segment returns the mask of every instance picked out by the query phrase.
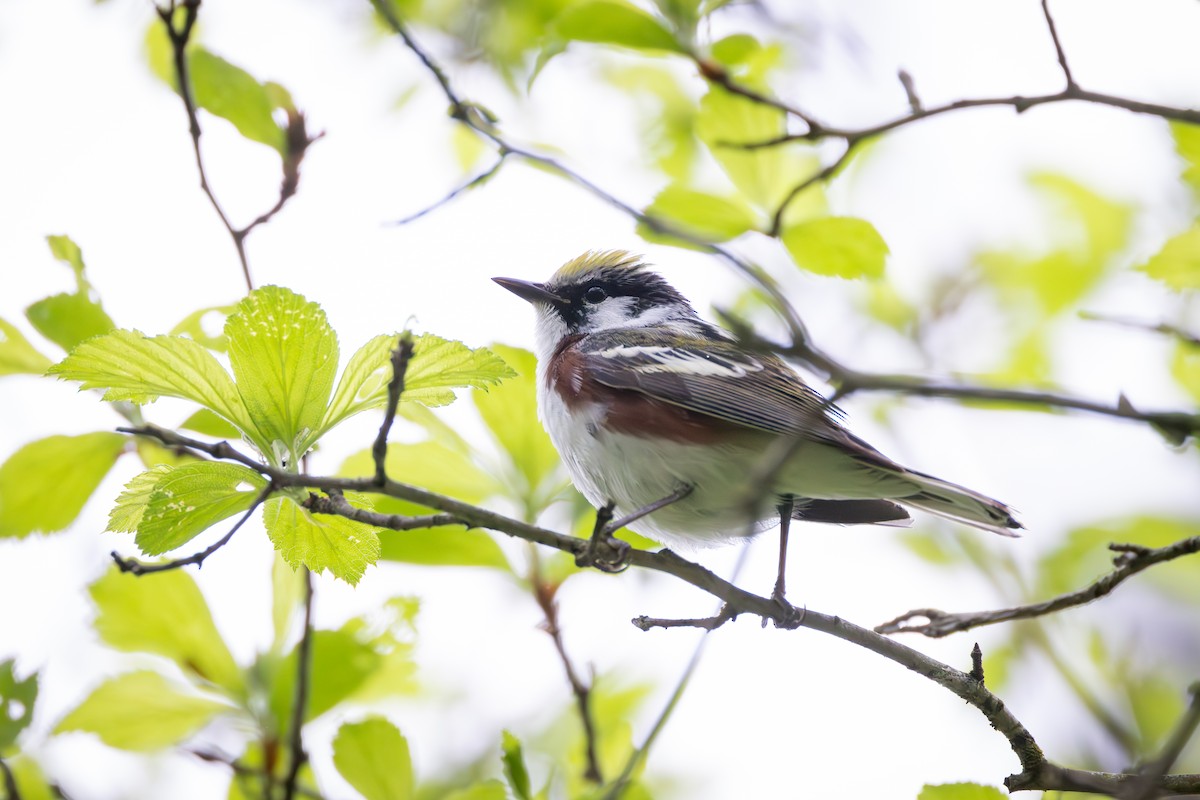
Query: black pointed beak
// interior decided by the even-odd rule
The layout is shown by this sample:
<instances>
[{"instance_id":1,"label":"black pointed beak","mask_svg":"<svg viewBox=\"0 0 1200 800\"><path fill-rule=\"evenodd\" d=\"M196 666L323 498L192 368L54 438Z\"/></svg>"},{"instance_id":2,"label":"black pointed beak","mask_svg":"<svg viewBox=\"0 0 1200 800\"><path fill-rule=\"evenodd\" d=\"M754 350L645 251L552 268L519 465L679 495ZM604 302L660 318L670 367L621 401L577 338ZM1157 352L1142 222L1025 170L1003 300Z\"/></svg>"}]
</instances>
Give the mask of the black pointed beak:
<instances>
[{"instance_id":1,"label":"black pointed beak","mask_svg":"<svg viewBox=\"0 0 1200 800\"><path fill-rule=\"evenodd\" d=\"M545 304L554 307L562 308L568 306L570 301L550 291L542 284L523 280L500 277L495 277L493 281L528 302Z\"/></svg>"}]
</instances>

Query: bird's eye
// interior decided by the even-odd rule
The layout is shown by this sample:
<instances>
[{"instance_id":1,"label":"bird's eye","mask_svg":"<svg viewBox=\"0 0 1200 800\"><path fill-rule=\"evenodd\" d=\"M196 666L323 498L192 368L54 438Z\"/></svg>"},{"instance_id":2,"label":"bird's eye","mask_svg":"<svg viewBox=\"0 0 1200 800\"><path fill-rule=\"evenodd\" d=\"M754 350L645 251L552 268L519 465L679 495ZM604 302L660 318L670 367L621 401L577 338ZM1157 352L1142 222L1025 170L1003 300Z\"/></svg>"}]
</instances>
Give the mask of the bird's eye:
<instances>
[{"instance_id":1,"label":"bird's eye","mask_svg":"<svg viewBox=\"0 0 1200 800\"><path fill-rule=\"evenodd\" d=\"M583 298L588 302L594 304L600 303L608 297L607 292L602 288L598 286L593 286L586 291Z\"/></svg>"}]
</instances>

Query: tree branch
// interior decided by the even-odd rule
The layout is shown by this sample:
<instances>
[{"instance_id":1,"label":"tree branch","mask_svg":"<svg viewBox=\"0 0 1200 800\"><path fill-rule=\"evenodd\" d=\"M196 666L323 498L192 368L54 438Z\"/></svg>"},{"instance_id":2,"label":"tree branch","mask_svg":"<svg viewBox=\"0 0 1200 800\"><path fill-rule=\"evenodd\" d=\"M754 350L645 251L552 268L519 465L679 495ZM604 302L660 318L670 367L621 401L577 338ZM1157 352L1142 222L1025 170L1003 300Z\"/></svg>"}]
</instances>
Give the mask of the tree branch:
<instances>
[{"instance_id":1,"label":"tree branch","mask_svg":"<svg viewBox=\"0 0 1200 800\"><path fill-rule=\"evenodd\" d=\"M1200 536L1195 536L1163 547L1152 549L1130 544L1110 544L1108 548L1118 554L1114 560L1117 568L1084 588L1038 603L991 611L951 613L929 608L915 609L876 627L875 631L882 634L905 633L918 633L933 638L940 638L960 631L1013 620L1034 618L1088 603L1110 593L1128 578L1154 565L1195 553L1200 552ZM922 624L907 624L920 617L928 621Z\"/></svg>"},{"instance_id":2,"label":"tree branch","mask_svg":"<svg viewBox=\"0 0 1200 800\"><path fill-rule=\"evenodd\" d=\"M1056 53L1057 59L1063 73L1068 89L1077 88L1076 84L1066 58L1065 52L1060 40L1055 22L1049 8L1049 0L1041 0L1041 6Z\"/></svg>"},{"instance_id":3,"label":"tree branch","mask_svg":"<svg viewBox=\"0 0 1200 800\"><path fill-rule=\"evenodd\" d=\"M249 508L222 538L207 548L192 555L184 558L162 562L146 562L136 559L123 557L113 550L110 555L121 572L127 572L139 577L143 575L171 570L194 564L199 568L208 557L227 544L233 536L254 513L262 503L266 501L276 488L273 482L268 482ZM117 429L126 432L133 432L129 429ZM252 467L257 469L259 465L255 462Z\"/></svg>"},{"instance_id":4,"label":"tree branch","mask_svg":"<svg viewBox=\"0 0 1200 800\"><path fill-rule=\"evenodd\" d=\"M311 656L313 625L312 616L314 594L311 571L302 567L305 585L305 606L302 635L297 647L297 673L290 731L290 758L289 767L283 786L284 800L293 800L297 792L299 772L309 758L303 746L303 728L307 711L311 668Z\"/></svg>"},{"instance_id":5,"label":"tree branch","mask_svg":"<svg viewBox=\"0 0 1200 800\"><path fill-rule=\"evenodd\" d=\"M994 694L971 675L948 666L898 642L834 616L806 609L799 618L769 598L748 593L706 569L665 549L657 552L632 550L630 565L671 575L725 602L721 616L752 614L779 627L803 627L829 634L896 662L942 686L978 709L995 729L1004 735L1020 762L1022 771L1005 780L1010 789L1079 790L1112 793L1138 775L1119 773L1096 773L1068 769L1049 763L1031 734ZM466 525L491 529L520 539L578 555L587 548L587 540L564 535L417 487L388 479L381 487L373 477L357 478L328 477L291 473L261 463L254 467L281 488L286 487L378 493L426 506L452 515ZM182 447L197 453L230 452L227 443L212 444L190 439L174 432L148 426L130 432L151 437L171 447ZM1158 780L1156 787L1170 793L1200 792L1200 775L1167 775Z\"/></svg>"},{"instance_id":6,"label":"tree branch","mask_svg":"<svg viewBox=\"0 0 1200 800\"><path fill-rule=\"evenodd\" d=\"M230 756L210 751L192 749L184 751L205 762L219 764L228 767L236 776L244 778L254 778L266 782L269 777L265 769L251 767ZM302 785L297 785L294 794L316 800L325 800L325 796L313 789Z\"/></svg>"},{"instance_id":7,"label":"tree branch","mask_svg":"<svg viewBox=\"0 0 1200 800\"><path fill-rule=\"evenodd\" d=\"M461 195L485 183L497 174L504 163L507 153L502 151L493 165L464 183L453 189L437 201L409 215L390 223L391 225L399 227L415 221L451 202Z\"/></svg>"}]
</instances>

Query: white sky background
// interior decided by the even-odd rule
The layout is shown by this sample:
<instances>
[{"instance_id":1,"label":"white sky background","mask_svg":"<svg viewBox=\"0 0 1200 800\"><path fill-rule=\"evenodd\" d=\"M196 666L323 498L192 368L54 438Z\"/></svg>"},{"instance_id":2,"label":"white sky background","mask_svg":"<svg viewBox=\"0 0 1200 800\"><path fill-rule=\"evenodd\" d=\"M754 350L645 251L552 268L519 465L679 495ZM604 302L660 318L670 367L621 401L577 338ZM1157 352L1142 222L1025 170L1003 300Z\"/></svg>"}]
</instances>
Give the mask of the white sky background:
<instances>
[{"instance_id":1,"label":"white sky background","mask_svg":"<svg viewBox=\"0 0 1200 800\"><path fill-rule=\"evenodd\" d=\"M284 284L323 304L348 356L366 338L406 324L474 344L532 342L532 313L486 279L496 274L539 279L587 248L623 247L643 252L703 310L742 286L711 258L641 243L628 219L565 183L514 162L486 187L403 229L382 224L428 205L461 180L451 152L444 99L401 44L365 34L363 2L210 2L202 10L202 41L260 78L284 83L323 138L305 160L299 197L248 241L255 282ZM0 8L0 316L24 329L23 307L70 286L69 271L51 260L43 236L66 232L82 246L92 280L118 325L163 333L196 307L234 302L245 290L232 246L199 190L181 103L143 65L140 41L152 15L146 2L114 0L100 7L62 0L8 0ZM1004 739L948 692L867 652L810 631L777 632L743 620L714 634L705 661L651 759L652 774L681 776L687 797L860 797L868 775L873 797L912 798L923 782L998 781L1018 767ZM897 133L831 192L835 212L866 216L881 230L893 252L889 268L911 297L935 274L960 268L979 244L1045 246L1051 225L1023 179L1028 170L1053 167L1139 207L1137 253L1148 254L1187 222L1189 211L1164 123L1115 110L1078 107L952 114ZM1172 453L1147 429L1105 420L959 409L949 402L913 401L897 414L897 434L871 422L872 398L845 402L852 428L904 462L1001 498L1019 508L1030 533L1023 540L988 542L1030 558L1077 524L1133 512L1200 514L1197 459ZM391 716L411 740L419 777L498 744L501 726L526 735L568 705L568 689L534 606L491 572L386 565L371 570L357 589L318 579L317 623L329 627L398 593L423 597L419 657L425 678L460 701L398 705ZM909 70L926 105L961 97L1053 91L1061 80L1037 2L859 2L805 4L814 68L787 95L824 118L849 125L887 119L905 109L895 70ZM122 461L70 533L0 544L0 659L16 655L23 670L45 669L38 729L45 731L107 673L133 663L96 646L81 586L105 570L109 549L133 545L103 530L109 502L138 467ZM998 602L983 582L928 569L893 543L888 530L802 527L795 539L789 585L794 601L870 626L910 608L982 609ZM1170 104L1200 106L1195 83L1200 7L1187 0L1141 4L1066 0L1052 4L1077 78L1086 87ZM555 144L570 164L636 206L658 190L635 172L637 139L632 115L603 87L579 89L597 53L581 48L555 60L537 82L532 115L523 115L483 73L446 65L462 94L497 110L510 136ZM638 632L627 621L638 614L694 616L711 612L711 599L668 578L629 573L575 577L560 596L567 644L578 663L659 686L635 735L639 741L697 640L689 631ZM74 734L40 750L49 769L77 799L162 796L223 797L224 770L181 758L162 758L147 781L136 760ZM1069 323L1058 354L1073 391L1111 401L1122 389L1139 405L1181 408L1185 401L1162 376L1165 342L1091 323ZM863 370L923 369L889 337L847 321L855 285L799 274L774 247L749 248L778 273L821 346ZM261 533L247 528L197 576L241 660L269 637L269 547ZM0 455L43 435L110 429L118 419L93 397L47 380L7 377L0 386ZM215 191L239 225L271 205L278 187L277 158L208 118L203 146ZM1004 696L1052 757L1071 758L1075 708L1057 686L1021 684L1019 676ZM1114 280L1088 307L1158 321L1171 306L1166 293L1132 273ZM990 350L987 337L963 327L933 372L984 370ZM1119 642L1132 646L1157 635L1130 622L1139 594L1134 590L1106 601ZM905 640L937 658L965 668L971 643L997 640L986 630L941 641ZM328 470L371 440L375 418L347 427L313 467ZM310 748L329 797L350 796L324 753L336 719L313 726ZM774 534L754 548L741 585L766 593L774 575ZM738 554L733 548L697 554L702 563L727 574ZM183 419L186 408L162 402L151 410L164 423ZM394 100L414 85L420 92L399 112Z\"/></svg>"}]
</instances>

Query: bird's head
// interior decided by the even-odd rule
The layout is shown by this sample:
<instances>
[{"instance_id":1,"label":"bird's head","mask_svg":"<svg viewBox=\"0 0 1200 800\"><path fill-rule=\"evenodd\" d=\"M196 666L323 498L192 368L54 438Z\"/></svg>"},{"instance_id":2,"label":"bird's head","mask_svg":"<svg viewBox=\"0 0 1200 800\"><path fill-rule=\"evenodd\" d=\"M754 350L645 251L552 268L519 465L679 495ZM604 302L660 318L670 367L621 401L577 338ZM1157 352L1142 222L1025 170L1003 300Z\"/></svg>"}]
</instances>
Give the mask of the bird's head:
<instances>
[{"instance_id":1,"label":"bird's head","mask_svg":"<svg viewBox=\"0 0 1200 800\"><path fill-rule=\"evenodd\" d=\"M545 284L510 278L493 278L495 282L533 304L538 314L538 344L553 347L565 336L611 330L676 324L694 325L699 319L687 299L657 274L649 271L639 257L624 251L587 252L566 263Z\"/></svg>"}]
</instances>

